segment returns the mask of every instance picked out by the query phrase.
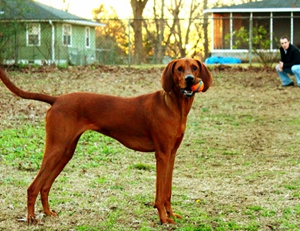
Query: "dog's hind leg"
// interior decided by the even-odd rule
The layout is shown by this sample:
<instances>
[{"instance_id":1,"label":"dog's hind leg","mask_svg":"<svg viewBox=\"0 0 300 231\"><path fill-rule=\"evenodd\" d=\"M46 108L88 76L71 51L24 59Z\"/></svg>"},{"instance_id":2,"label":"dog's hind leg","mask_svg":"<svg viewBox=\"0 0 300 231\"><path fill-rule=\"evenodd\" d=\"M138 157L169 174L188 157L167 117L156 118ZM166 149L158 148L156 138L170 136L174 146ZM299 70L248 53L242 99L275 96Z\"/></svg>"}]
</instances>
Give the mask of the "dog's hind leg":
<instances>
[{"instance_id":1,"label":"dog's hind leg","mask_svg":"<svg viewBox=\"0 0 300 231\"><path fill-rule=\"evenodd\" d=\"M80 137L79 135L78 137L68 149L58 164L59 165L56 165L54 169L44 183L40 191L42 206L43 204L43 209L46 215L51 216L57 216L57 214L53 211L50 210L50 208L48 200L49 191L50 191L52 185L56 178L61 172L72 157L74 153L77 143Z\"/></svg>"},{"instance_id":2,"label":"dog's hind leg","mask_svg":"<svg viewBox=\"0 0 300 231\"><path fill-rule=\"evenodd\" d=\"M34 210L36 199L39 193L52 174L52 173L62 160L63 160L64 152L61 148L57 149L58 148L51 148L51 150L47 149L46 150L44 156L43 162L40 170L36 177L30 186L28 187L27 192L27 205L28 215L27 217L28 223L36 223L35 215Z\"/></svg>"},{"instance_id":3,"label":"dog's hind leg","mask_svg":"<svg viewBox=\"0 0 300 231\"><path fill-rule=\"evenodd\" d=\"M72 157L76 147L78 141L80 136L84 131L78 127L74 126L75 121L70 120L61 124L56 121L63 121L59 118L54 115L51 119L47 118L46 131L46 143L45 152L40 170L38 174L35 179L29 187L27 191L27 203L28 215L27 217L28 223L35 223L38 221L35 219L34 210L35 204L39 191L41 194L41 198L43 206L44 212L48 215L57 215L50 211L48 200L48 195L53 182L63 169Z\"/></svg>"}]
</instances>

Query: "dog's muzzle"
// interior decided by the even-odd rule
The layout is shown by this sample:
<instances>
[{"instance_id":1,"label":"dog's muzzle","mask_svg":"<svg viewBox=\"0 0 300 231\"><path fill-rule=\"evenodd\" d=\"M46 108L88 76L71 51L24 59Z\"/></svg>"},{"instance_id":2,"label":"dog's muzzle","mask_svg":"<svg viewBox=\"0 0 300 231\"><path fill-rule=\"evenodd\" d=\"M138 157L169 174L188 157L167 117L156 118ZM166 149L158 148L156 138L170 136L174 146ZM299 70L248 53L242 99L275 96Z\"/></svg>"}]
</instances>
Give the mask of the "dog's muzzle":
<instances>
[{"instance_id":1,"label":"dog's muzzle","mask_svg":"<svg viewBox=\"0 0 300 231\"><path fill-rule=\"evenodd\" d=\"M181 89L181 91L184 95L188 97L192 97L194 94L195 93L191 90L188 90L186 87L185 89Z\"/></svg>"},{"instance_id":2,"label":"dog's muzzle","mask_svg":"<svg viewBox=\"0 0 300 231\"><path fill-rule=\"evenodd\" d=\"M187 75L185 78L185 79L187 86L186 88L181 89L181 91L184 95L188 97L192 97L194 94L194 93L191 88L191 87L194 83L194 76L192 75Z\"/></svg>"}]
</instances>

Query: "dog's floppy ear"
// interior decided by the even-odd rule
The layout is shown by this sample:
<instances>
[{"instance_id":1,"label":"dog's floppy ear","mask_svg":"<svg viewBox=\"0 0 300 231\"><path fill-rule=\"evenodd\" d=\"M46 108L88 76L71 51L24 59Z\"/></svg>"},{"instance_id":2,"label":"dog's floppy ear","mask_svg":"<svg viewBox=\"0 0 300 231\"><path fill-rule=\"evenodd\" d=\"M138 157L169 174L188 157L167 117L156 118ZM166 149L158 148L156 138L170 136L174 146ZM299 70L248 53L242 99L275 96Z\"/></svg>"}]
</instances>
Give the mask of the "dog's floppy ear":
<instances>
[{"instance_id":1,"label":"dog's floppy ear","mask_svg":"<svg viewBox=\"0 0 300 231\"><path fill-rule=\"evenodd\" d=\"M203 92L207 91L210 86L211 86L212 82L213 79L211 74L207 67L203 63L198 60L196 60L199 66L200 70L200 77L202 80L204 84L204 89L201 91Z\"/></svg>"},{"instance_id":2,"label":"dog's floppy ear","mask_svg":"<svg viewBox=\"0 0 300 231\"><path fill-rule=\"evenodd\" d=\"M173 77L174 71L174 67L177 61L175 60L174 60L169 63L168 64L163 71L161 78L162 86L165 92L170 92L173 87L174 83Z\"/></svg>"}]
</instances>

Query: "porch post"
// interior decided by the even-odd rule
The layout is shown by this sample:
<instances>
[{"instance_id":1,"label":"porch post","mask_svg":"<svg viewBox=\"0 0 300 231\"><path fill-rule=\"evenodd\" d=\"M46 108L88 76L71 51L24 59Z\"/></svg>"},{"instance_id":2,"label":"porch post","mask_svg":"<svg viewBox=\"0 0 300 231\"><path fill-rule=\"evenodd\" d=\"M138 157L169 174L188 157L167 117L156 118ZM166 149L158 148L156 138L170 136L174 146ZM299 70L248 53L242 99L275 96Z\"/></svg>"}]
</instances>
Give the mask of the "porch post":
<instances>
[{"instance_id":1,"label":"porch post","mask_svg":"<svg viewBox=\"0 0 300 231\"><path fill-rule=\"evenodd\" d=\"M211 42L212 40L211 45L211 50L212 52L215 48L214 39L215 39L214 36L215 21L214 14L213 14L209 17L211 17L211 23L212 21L211 25L211 29L212 27L211 32L211 39L212 37ZM223 17L222 20L223 22Z\"/></svg>"},{"instance_id":2,"label":"porch post","mask_svg":"<svg viewBox=\"0 0 300 231\"><path fill-rule=\"evenodd\" d=\"M249 27L249 65L252 66L252 46L253 30L253 13L251 12L250 11Z\"/></svg>"},{"instance_id":3,"label":"porch post","mask_svg":"<svg viewBox=\"0 0 300 231\"><path fill-rule=\"evenodd\" d=\"M290 35L290 40L291 44L294 44L293 38L294 30L293 31L294 26L293 21L294 23L293 16L293 12L291 12L291 17L290 15L291 19L290 17L291 23L290 21L291 25L291 29L290 27L291 30Z\"/></svg>"},{"instance_id":4,"label":"porch post","mask_svg":"<svg viewBox=\"0 0 300 231\"><path fill-rule=\"evenodd\" d=\"M233 21L232 12L230 12L230 50L232 50L233 38Z\"/></svg>"},{"instance_id":5,"label":"porch post","mask_svg":"<svg viewBox=\"0 0 300 231\"><path fill-rule=\"evenodd\" d=\"M52 20L49 20L49 24L51 25L51 59L52 63L55 63L55 28L52 22Z\"/></svg>"},{"instance_id":6,"label":"porch post","mask_svg":"<svg viewBox=\"0 0 300 231\"><path fill-rule=\"evenodd\" d=\"M270 48L268 49L273 50L273 46L274 48L273 43L273 12L270 12Z\"/></svg>"}]
</instances>

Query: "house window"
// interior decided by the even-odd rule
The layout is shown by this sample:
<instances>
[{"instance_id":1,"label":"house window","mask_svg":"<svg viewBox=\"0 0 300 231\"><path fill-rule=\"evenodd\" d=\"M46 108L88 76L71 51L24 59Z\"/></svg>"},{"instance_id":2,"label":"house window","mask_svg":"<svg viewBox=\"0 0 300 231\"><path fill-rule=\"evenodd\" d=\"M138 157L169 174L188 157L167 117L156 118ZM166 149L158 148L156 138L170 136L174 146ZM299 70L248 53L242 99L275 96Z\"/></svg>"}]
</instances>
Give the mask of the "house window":
<instances>
[{"instance_id":1,"label":"house window","mask_svg":"<svg viewBox=\"0 0 300 231\"><path fill-rule=\"evenodd\" d=\"M214 34L213 32L214 38L214 49L230 49L230 15L228 14L215 14L214 17Z\"/></svg>"},{"instance_id":2,"label":"house window","mask_svg":"<svg viewBox=\"0 0 300 231\"><path fill-rule=\"evenodd\" d=\"M253 40L253 44L252 46L256 49L271 49L271 36L270 38L271 33L270 28L271 28L270 23L270 13L266 12L259 12L257 13L253 13L253 20L252 31L253 35L252 40ZM277 44L274 39L273 44Z\"/></svg>"},{"instance_id":3,"label":"house window","mask_svg":"<svg viewBox=\"0 0 300 231\"><path fill-rule=\"evenodd\" d=\"M299 48L300 48L300 32L298 28L299 28L300 22L300 13L298 12L293 12L293 36L291 36L291 39L294 39L290 41ZM282 35L282 33L280 33L280 36L277 36L280 38Z\"/></svg>"},{"instance_id":4,"label":"house window","mask_svg":"<svg viewBox=\"0 0 300 231\"><path fill-rule=\"evenodd\" d=\"M65 24L63 26L63 45L68 46L72 46L72 29L71 25Z\"/></svg>"},{"instance_id":5,"label":"house window","mask_svg":"<svg viewBox=\"0 0 300 231\"><path fill-rule=\"evenodd\" d=\"M233 27L232 42L232 49L248 49L249 47L249 42L245 37L249 32L249 22L250 14L248 13L235 13L233 14L232 23Z\"/></svg>"},{"instance_id":6,"label":"house window","mask_svg":"<svg viewBox=\"0 0 300 231\"><path fill-rule=\"evenodd\" d=\"M85 29L85 45L88 49L90 46L90 29L91 28L87 27Z\"/></svg>"},{"instance_id":7,"label":"house window","mask_svg":"<svg viewBox=\"0 0 300 231\"><path fill-rule=\"evenodd\" d=\"M27 27L27 46L40 46L40 24L29 24Z\"/></svg>"},{"instance_id":8,"label":"house window","mask_svg":"<svg viewBox=\"0 0 300 231\"><path fill-rule=\"evenodd\" d=\"M214 39L213 44L215 49L245 50L249 49L250 18L252 14L248 13L232 13L232 15L225 13L227 14L214 14ZM271 37L277 29L276 30L274 26L274 32L272 33L270 21L270 13L266 12L260 12L256 13L253 13L251 28L252 38L252 47L258 49L268 49L272 48L272 42L275 49L278 45L277 40L274 36L273 41L271 41ZM288 21L284 21L279 27L281 31L283 27L291 28ZM282 26L284 25L289 25L289 26ZM275 17L274 20L275 23Z\"/></svg>"},{"instance_id":9,"label":"house window","mask_svg":"<svg viewBox=\"0 0 300 231\"><path fill-rule=\"evenodd\" d=\"M291 13L289 12L274 12L273 15L273 35L274 41L277 37L277 42L273 44L273 48L275 49L279 49L280 45L280 41L279 40L281 36L286 35L290 38L291 44L292 42L294 46L295 45L293 39L292 41L293 37L291 35ZM296 32L298 29L297 27Z\"/></svg>"}]
</instances>

